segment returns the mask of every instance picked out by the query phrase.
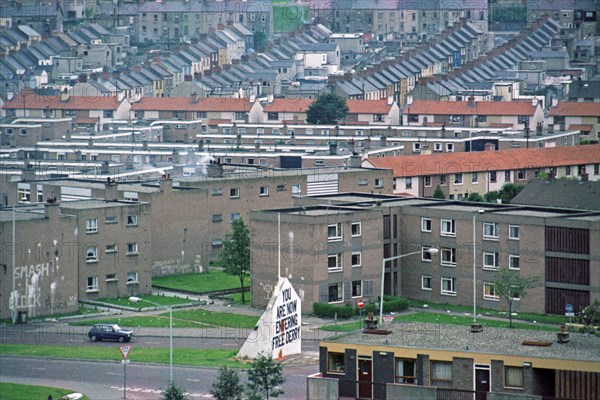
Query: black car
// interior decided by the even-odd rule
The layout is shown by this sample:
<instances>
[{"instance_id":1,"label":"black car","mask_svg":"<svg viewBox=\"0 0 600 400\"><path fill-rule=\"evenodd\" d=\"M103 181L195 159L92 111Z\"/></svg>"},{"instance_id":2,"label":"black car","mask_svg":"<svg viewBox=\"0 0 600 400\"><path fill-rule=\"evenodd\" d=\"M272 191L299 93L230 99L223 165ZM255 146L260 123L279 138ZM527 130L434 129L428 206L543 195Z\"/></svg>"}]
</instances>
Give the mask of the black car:
<instances>
[{"instance_id":1,"label":"black car","mask_svg":"<svg viewBox=\"0 0 600 400\"><path fill-rule=\"evenodd\" d=\"M89 339L93 342L103 340L111 340L121 342L129 342L133 335L133 331L125 330L116 324L97 324L92 327L88 333Z\"/></svg>"}]
</instances>

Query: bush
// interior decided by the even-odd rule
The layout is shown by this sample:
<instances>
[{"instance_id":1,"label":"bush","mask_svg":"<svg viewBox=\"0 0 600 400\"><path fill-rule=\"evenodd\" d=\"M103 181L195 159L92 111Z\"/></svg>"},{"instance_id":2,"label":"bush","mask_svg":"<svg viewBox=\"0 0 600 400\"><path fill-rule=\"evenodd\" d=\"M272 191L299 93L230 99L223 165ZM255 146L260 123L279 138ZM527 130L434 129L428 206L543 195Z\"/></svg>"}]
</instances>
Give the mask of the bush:
<instances>
[{"instance_id":1,"label":"bush","mask_svg":"<svg viewBox=\"0 0 600 400\"><path fill-rule=\"evenodd\" d=\"M386 313L393 312L397 312L406 310L409 306L408 300L402 297L384 296L383 312Z\"/></svg>"},{"instance_id":2,"label":"bush","mask_svg":"<svg viewBox=\"0 0 600 400\"><path fill-rule=\"evenodd\" d=\"M351 306L343 306L333 305L322 303L313 303L313 312L317 317L326 318L335 318L336 312L339 319L347 319L352 317L354 311Z\"/></svg>"}]
</instances>

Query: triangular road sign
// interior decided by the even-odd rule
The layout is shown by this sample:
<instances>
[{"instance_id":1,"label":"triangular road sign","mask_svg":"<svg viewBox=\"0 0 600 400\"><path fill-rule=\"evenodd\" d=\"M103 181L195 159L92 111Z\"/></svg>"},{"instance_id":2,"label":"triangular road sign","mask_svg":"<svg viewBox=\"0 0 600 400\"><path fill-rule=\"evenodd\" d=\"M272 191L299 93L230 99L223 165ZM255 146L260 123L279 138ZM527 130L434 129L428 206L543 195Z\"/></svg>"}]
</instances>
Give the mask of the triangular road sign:
<instances>
[{"instance_id":1,"label":"triangular road sign","mask_svg":"<svg viewBox=\"0 0 600 400\"><path fill-rule=\"evenodd\" d=\"M123 359L127 359L128 357L129 352L131 348L130 344L129 346L123 346L119 347L120 351L121 351L123 358Z\"/></svg>"}]
</instances>

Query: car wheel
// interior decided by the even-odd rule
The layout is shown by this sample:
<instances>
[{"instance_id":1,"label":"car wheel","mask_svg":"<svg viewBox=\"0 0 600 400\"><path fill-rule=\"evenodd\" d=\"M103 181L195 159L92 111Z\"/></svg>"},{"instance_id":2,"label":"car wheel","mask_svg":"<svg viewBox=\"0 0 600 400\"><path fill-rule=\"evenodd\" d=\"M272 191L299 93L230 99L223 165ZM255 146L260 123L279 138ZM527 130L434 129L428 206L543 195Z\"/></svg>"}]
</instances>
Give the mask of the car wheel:
<instances>
[{"instance_id":1,"label":"car wheel","mask_svg":"<svg viewBox=\"0 0 600 400\"><path fill-rule=\"evenodd\" d=\"M125 338L122 336L119 336L118 340L121 344L122 343L125 341Z\"/></svg>"},{"instance_id":2,"label":"car wheel","mask_svg":"<svg viewBox=\"0 0 600 400\"><path fill-rule=\"evenodd\" d=\"M93 335L91 335L90 338L91 341L94 342L98 340L97 336Z\"/></svg>"}]
</instances>

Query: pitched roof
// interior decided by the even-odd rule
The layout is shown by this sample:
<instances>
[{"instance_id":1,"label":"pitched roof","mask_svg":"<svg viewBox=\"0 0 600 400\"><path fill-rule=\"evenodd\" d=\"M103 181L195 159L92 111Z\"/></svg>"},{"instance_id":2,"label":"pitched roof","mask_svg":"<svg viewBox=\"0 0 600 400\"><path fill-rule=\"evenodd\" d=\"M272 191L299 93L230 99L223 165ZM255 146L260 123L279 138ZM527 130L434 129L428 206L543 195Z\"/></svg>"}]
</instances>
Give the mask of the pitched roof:
<instances>
[{"instance_id":1,"label":"pitched roof","mask_svg":"<svg viewBox=\"0 0 600 400\"><path fill-rule=\"evenodd\" d=\"M311 103L315 100L313 99L302 99L298 98L294 99L287 99L277 98L270 103L266 104L263 108L265 112L306 112Z\"/></svg>"},{"instance_id":2,"label":"pitched roof","mask_svg":"<svg viewBox=\"0 0 600 400\"><path fill-rule=\"evenodd\" d=\"M138 102L132 104L131 111L218 111L245 112L249 111L252 105L247 99L233 98L199 98L197 102L193 102L192 97L165 97L161 98L145 97Z\"/></svg>"},{"instance_id":3,"label":"pitched roof","mask_svg":"<svg viewBox=\"0 0 600 400\"><path fill-rule=\"evenodd\" d=\"M511 201L512 204L541 205L556 207L574 208L592 210L600 210L600 182L581 181L569 180L556 180L548 181L541 179L535 179L527 184L523 190Z\"/></svg>"},{"instance_id":4,"label":"pitched roof","mask_svg":"<svg viewBox=\"0 0 600 400\"><path fill-rule=\"evenodd\" d=\"M596 102L561 102L555 107L550 110L549 115L552 116L579 116L600 117L600 103Z\"/></svg>"},{"instance_id":5,"label":"pitched roof","mask_svg":"<svg viewBox=\"0 0 600 400\"><path fill-rule=\"evenodd\" d=\"M405 109L405 114L420 114L443 115L508 115L513 116L517 115L532 116L537 108L532 106L531 102L520 102L516 101L508 102L475 102L470 106L468 101L445 101L423 100L415 100L412 104ZM599 108L600 103L597 103Z\"/></svg>"},{"instance_id":6,"label":"pitched roof","mask_svg":"<svg viewBox=\"0 0 600 400\"><path fill-rule=\"evenodd\" d=\"M347 104L349 109L348 113L353 114L386 114L390 112L391 105L388 104L387 99L375 100L370 100L348 99Z\"/></svg>"},{"instance_id":7,"label":"pitched roof","mask_svg":"<svg viewBox=\"0 0 600 400\"><path fill-rule=\"evenodd\" d=\"M21 92L3 106L4 109L42 109L93 110L116 110L120 104L116 97L92 96L70 96L67 101L62 101L60 96L46 96L31 92L24 94Z\"/></svg>"},{"instance_id":8,"label":"pitched roof","mask_svg":"<svg viewBox=\"0 0 600 400\"><path fill-rule=\"evenodd\" d=\"M567 146L550 148L514 149L495 151L448 153L440 154L370 158L368 162L376 168L393 169L393 177L409 177L466 172L496 171L539 168L600 163L600 145L585 145L583 146Z\"/></svg>"}]
</instances>

